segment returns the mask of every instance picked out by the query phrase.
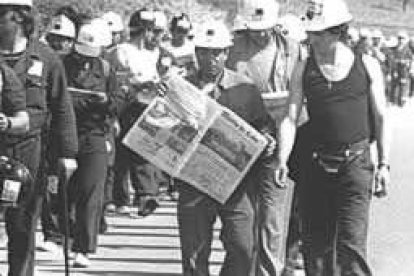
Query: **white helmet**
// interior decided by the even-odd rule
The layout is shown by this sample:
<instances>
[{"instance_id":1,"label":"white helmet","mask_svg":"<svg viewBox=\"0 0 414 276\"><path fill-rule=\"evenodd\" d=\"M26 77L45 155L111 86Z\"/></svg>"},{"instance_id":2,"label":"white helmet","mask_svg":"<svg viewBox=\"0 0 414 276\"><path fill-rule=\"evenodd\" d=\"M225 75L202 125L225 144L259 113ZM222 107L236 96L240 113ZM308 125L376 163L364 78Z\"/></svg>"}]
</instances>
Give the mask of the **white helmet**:
<instances>
[{"instance_id":1,"label":"white helmet","mask_svg":"<svg viewBox=\"0 0 414 276\"><path fill-rule=\"evenodd\" d=\"M306 31L322 31L332 27L335 27L350 22L353 18L349 11L347 6L344 0L323 0L318 2L318 10L314 14L313 18L307 21Z\"/></svg>"},{"instance_id":2,"label":"white helmet","mask_svg":"<svg viewBox=\"0 0 414 276\"><path fill-rule=\"evenodd\" d=\"M89 23L84 25L80 28L76 42L74 48L76 52L85 56L93 57L97 57L101 54L102 48L102 41L101 37L100 32L98 32L95 24Z\"/></svg>"},{"instance_id":3,"label":"white helmet","mask_svg":"<svg viewBox=\"0 0 414 276\"><path fill-rule=\"evenodd\" d=\"M386 47L393 48L391 47L396 47L398 44L398 38L395 36L391 36L387 39L386 39L384 43Z\"/></svg>"},{"instance_id":4,"label":"white helmet","mask_svg":"<svg viewBox=\"0 0 414 276\"><path fill-rule=\"evenodd\" d=\"M18 6L22 6L33 7L33 1L31 0L0 0L0 5L7 5Z\"/></svg>"},{"instance_id":5,"label":"white helmet","mask_svg":"<svg viewBox=\"0 0 414 276\"><path fill-rule=\"evenodd\" d=\"M279 3L275 0L245 0L241 6L234 20L233 27L233 31L244 30L265 30L270 29L276 26L278 20L279 8Z\"/></svg>"},{"instance_id":6,"label":"white helmet","mask_svg":"<svg viewBox=\"0 0 414 276\"><path fill-rule=\"evenodd\" d=\"M372 36L372 32L367 28L362 28L359 30L359 34L360 38L371 38Z\"/></svg>"},{"instance_id":7,"label":"white helmet","mask_svg":"<svg viewBox=\"0 0 414 276\"><path fill-rule=\"evenodd\" d=\"M109 26L105 20L101 18L95 18L89 23L94 26L95 26L95 31L99 37L100 39L101 46L105 47L109 47L112 43L112 34Z\"/></svg>"},{"instance_id":8,"label":"white helmet","mask_svg":"<svg viewBox=\"0 0 414 276\"><path fill-rule=\"evenodd\" d=\"M383 34L381 30L379 29L374 29L372 32L372 37L374 38L378 38L382 39L383 38Z\"/></svg>"},{"instance_id":9,"label":"white helmet","mask_svg":"<svg viewBox=\"0 0 414 276\"><path fill-rule=\"evenodd\" d=\"M210 22L206 22L203 24L198 32L196 32L194 43L196 47L224 49L233 46L233 38L230 31L225 24L221 21L212 21Z\"/></svg>"},{"instance_id":10,"label":"white helmet","mask_svg":"<svg viewBox=\"0 0 414 276\"><path fill-rule=\"evenodd\" d=\"M297 16L292 14L286 14L286 15L280 18L278 23L282 29L282 33L283 33L287 36L297 41L302 41L306 39L306 33L303 27L303 23L301 19Z\"/></svg>"},{"instance_id":11,"label":"white helmet","mask_svg":"<svg viewBox=\"0 0 414 276\"><path fill-rule=\"evenodd\" d=\"M349 27L347 31L347 33L351 40L356 41L360 40L359 39L359 31L354 27Z\"/></svg>"},{"instance_id":12,"label":"white helmet","mask_svg":"<svg viewBox=\"0 0 414 276\"><path fill-rule=\"evenodd\" d=\"M104 19L107 23L111 32L113 33L120 32L124 31L124 25L122 17L118 14L114 12L110 11L102 15L102 19Z\"/></svg>"},{"instance_id":13,"label":"white helmet","mask_svg":"<svg viewBox=\"0 0 414 276\"><path fill-rule=\"evenodd\" d=\"M163 30L167 30L168 26L168 21L166 16L164 12L160 11L154 11L154 16L155 20L154 21L154 28L156 29Z\"/></svg>"},{"instance_id":14,"label":"white helmet","mask_svg":"<svg viewBox=\"0 0 414 276\"><path fill-rule=\"evenodd\" d=\"M397 37L397 38L401 38L405 40L408 40L409 38L409 37L408 33L404 30L400 30L399 32L398 30Z\"/></svg>"},{"instance_id":15,"label":"white helmet","mask_svg":"<svg viewBox=\"0 0 414 276\"><path fill-rule=\"evenodd\" d=\"M48 32L48 33L75 39L74 38L76 37L76 32L74 23L68 18L64 15L60 15L52 18Z\"/></svg>"}]
</instances>

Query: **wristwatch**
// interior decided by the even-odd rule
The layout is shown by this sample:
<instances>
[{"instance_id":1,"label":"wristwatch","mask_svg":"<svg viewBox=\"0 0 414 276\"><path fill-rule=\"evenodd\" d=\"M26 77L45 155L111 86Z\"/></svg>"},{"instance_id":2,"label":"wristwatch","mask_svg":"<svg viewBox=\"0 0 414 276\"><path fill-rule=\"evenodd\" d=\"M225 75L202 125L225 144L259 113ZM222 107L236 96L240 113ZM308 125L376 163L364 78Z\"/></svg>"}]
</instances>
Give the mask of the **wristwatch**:
<instances>
[{"instance_id":1,"label":"wristwatch","mask_svg":"<svg viewBox=\"0 0 414 276\"><path fill-rule=\"evenodd\" d=\"M378 163L377 168L378 170L382 168L383 167L385 167L389 172L390 170L390 165L386 163L380 162L382 163Z\"/></svg>"}]
</instances>

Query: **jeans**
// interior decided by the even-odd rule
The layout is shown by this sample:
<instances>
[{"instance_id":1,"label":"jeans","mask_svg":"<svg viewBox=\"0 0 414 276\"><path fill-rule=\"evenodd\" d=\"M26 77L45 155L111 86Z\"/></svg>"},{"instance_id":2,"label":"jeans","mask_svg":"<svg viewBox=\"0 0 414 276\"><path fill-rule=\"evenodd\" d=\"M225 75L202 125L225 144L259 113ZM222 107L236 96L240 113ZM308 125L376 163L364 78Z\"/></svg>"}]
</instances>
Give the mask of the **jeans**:
<instances>
[{"instance_id":1,"label":"jeans","mask_svg":"<svg viewBox=\"0 0 414 276\"><path fill-rule=\"evenodd\" d=\"M220 217L222 223L222 227L220 237L226 252L225 259L219 276L249 276L252 268L254 244L254 204L252 195L246 187L239 187L226 203L222 205L187 184L181 183L178 186L179 193L178 210L178 219L182 256L183 276L210 276L208 265L213 234L213 226L217 218Z\"/></svg>"},{"instance_id":2,"label":"jeans","mask_svg":"<svg viewBox=\"0 0 414 276\"><path fill-rule=\"evenodd\" d=\"M300 201L303 223L303 246L305 261L306 276L343 276L347 275L360 276L368 276L372 275L367 263L366 252L369 212L373 174L373 164L370 158L369 146L367 145L365 151L361 154L346 161L339 169L337 173L328 173L314 160L306 169L306 185L301 185Z\"/></svg>"},{"instance_id":3,"label":"jeans","mask_svg":"<svg viewBox=\"0 0 414 276\"><path fill-rule=\"evenodd\" d=\"M290 179L286 189L281 189L277 187L274 181L274 170L270 167L264 167L261 172L256 175L260 178L260 183L257 196L257 226L258 242L256 266L257 271L255 275L260 276L276 276L281 275L285 264L286 241L288 232L290 212L292 203L292 199L294 187L294 183Z\"/></svg>"},{"instance_id":4,"label":"jeans","mask_svg":"<svg viewBox=\"0 0 414 276\"><path fill-rule=\"evenodd\" d=\"M119 206L128 205L130 201L129 192L128 176L130 176L132 186L137 196L158 196L159 188L155 173L155 167L147 162L141 159L134 153L121 144L118 144L114 169L115 171L113 193L113 198L115 205Z\"/></svg>"}]
</instances>

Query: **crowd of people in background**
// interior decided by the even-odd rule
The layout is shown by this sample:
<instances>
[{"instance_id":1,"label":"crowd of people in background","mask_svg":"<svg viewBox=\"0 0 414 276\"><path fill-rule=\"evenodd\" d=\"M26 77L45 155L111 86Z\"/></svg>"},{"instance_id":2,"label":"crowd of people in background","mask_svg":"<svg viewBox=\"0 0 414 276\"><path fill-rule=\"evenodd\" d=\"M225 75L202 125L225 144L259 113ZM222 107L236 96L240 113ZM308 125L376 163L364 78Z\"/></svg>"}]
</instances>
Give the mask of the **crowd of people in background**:
<instances>
[{"instance_id":1,"label":"crowd of people in background","mask_svg":"<svg viewBox=\"0 0 414 276\"><path fill-rule=\"evenodd\" d=\"M0 31L7 34L0 41L0 51L7 64L17 72L26 90L40 94L27 100L27 107L44 112L41 122L30 119L32 133L22 140L38 139L30 153L24 148L22 154L39 157L25 163L37 178L36 195L25 206L8 210L9 262L11 276L33 276L34 234L39 212L44 240L36 242L39 249L50 251L58 250L64 233L70 236L74 267L90 267L89 254L94 253L99 245L98 235L107 232L106 215L126 215L132 217L147 217L158 208L161 200L177 201L183 269L183 275L207 276L213 225L218 216L222 222L221 238L226 254L220 276L265 276L294 275L294 270L305 268L307 275L372 275L365 254L369 201L365 186L372 180L373 166L367 149L372 136L377 141L379 160L377 177L382 183L389 178L388 149L382 97L393 105L403 106L414 94L414 39L404 30L386 37L380 29L355 28L345 3L341 0L309 0L307 12L303 17L291 14L279 15L279 4L275 0L246 1L230 25L216 20L204 22L198 29L186 12L168 16L164 11L146 7L134 10L128 19L113 11L103 11L100 17L93 17L70 6L62 6L52 14L43 34L34 37L32 7L31 0L0 0L0 21L9 13L18 16L8 18L11 29L0 25ZM168 93L162 83L162 76L172 70L188 80L221 104L231 109L268 138L267 148L228 201L220 204L181 180L172 178L124 145L122 139L154 98ZM335 188L315 185L332 181L339 187L342 182L351 183L333 204L325 197L336 198L338 192ZM64 231L62 196L66 192L69 202L69 234ZM380 122L376 130L370 129L367 107L371 105ZM61 169L66 168L69 184L59 186ZM307 164L311 158L326 170L322 172ZM343 213L324 214L330 206L338 207ZM329 98L329 91L335 91L346 96L342 98ZM335 231L322 225L338 222L335 242ZM360 201L348 200L346 193L358 194ZM308 187L305 198L297 187ZM379 63L384 79L378 72L374 59ZM9 138L7 145L15 145L18 141ZM304 167L312 171L311 175L301 172ZM308 209L302 218L301 205ZM16 106L16 111L25 110L24 106ZM376 186L377 195L384 191ZM38 113L28 112L35 119ZM332 116L332 122L322 117ZM364 93L373 89L372 96ZM296 144L293 140L297 126ZM14 158L26 160L11 153ZM306 96L307 104L301 105Z\"/></svg>"}]
</instances>

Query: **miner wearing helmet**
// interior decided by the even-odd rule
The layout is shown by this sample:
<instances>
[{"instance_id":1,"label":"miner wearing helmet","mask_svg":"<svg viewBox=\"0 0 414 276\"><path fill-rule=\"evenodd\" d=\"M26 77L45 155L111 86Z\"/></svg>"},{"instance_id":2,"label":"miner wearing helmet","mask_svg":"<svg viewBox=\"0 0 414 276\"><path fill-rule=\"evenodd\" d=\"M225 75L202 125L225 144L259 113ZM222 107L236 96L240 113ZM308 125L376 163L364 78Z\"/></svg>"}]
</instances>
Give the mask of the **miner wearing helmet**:
<instances>
[{"instance_id":1,"label":"miner wearing helmet","mask_svg":"<svg viewBox=\"0 0 414 276\"><path fill-rule=\"evenodd\" d=\"M290 91L288 86L294 66L300 56L299 40L303 39L304 31L300 32L300 25L291 24L288 31L289 18L282 20L278 18L279 10L279 2L272 0L247 0L238 11L234 21L233 28L235 33L234 46L230 51L227 66L250 78L260 91L268 113L273 117L275 127L279 126ZM273 170L269 167L269 172L264 173L258 189L259 196L257 213L258 217L258 248L257 273L264 276L280 275L285 265L285 250L288 219L290 212L292 194L294 185L292 181L287 185L277 186L273 179ZM298 19L297 24L301 23Z\"/></svg>"},{"instance_id":2,"label":"miner wearing helmet","mask_svg":"<svg viewBox=\"0 0 414 276\"><path fill-rule=\"evenodd\" d=\"M53 143L47 146L54 149L55 153L53 163L58 171L65 172L65 176L70 176L77 166L75 158L78 149L75 118L72 102L69 94L66 89L66 82L64 70L61 61L54 51L42 43L32 37L34 32L36 19L34 15L32 0L0 0L1 21L0 30L4 38L0 41L1 59L13 69L23 84L26 94L26 106L29 116L30 127L28 133L8 136L13 152L12 158L20 161L28 168L36 181L22 206L8 208L6 215L6 226L8 237L8 253L9 275L17 276L31 276L34 272L34 256L35 234L41 199L41 182L37 181L39 165L41 161L41 134L43 130L47 129Z\"/></svg>"},{"instance_id":3,"label":"miner wearing helmet","mask_svg":"<svg viewBox=\"0 0 414 276\"><path fill-rule=\"evenodd\" d=\"M149 104L157 95L156 87L160 80L160 75L171 63L171 59L165 56L165 52L160 47L161 40L168 26L164 12L142 8L131 15L129 22L129 41L119 44L111 54L109 60L114 67L119 83L131 99L126 106L125 111L121 113L119 119L121 127L121 131L119 136L115 164L115 176L113 192L113 200L118 212L131 214L129 204L129 190L126 175L130 172L132 186L136 192L134 202L138 207L138 215L146 216L152 213L158 206L158 185L159 173L154 166L139 158L128 148L121 143L123 137Z\"/></svg>"},{"instance_id":4,"label":"miner wearing helmet","mask_svg":"<svg viewBox=\"0 0 414 276\"><path fill-rule=\"evenodd\" d=\"M68 190L70 204L74 205L75 215L74 226L76 230L73 237L72 250L75 254L73 266L86 267L90 265L89 258L89 253L95 253L97 247L98 227L103 207L105 181L107 176L108 152L106 141L106 134L109 129L109 120L117 114L123 103L122 98L116 83L116 76L108 62L100 57L104 46L107 41L96 29L96 23L92 22L81 27L74 46L74 51L63 58L69 90L72 94L73 104L77 120L76 124L79 142L79 151L77 157L79 166L72 178Z\"/></svg>"},{"instance_id":5,"label":"miner wearing helmet","mask_svg":"<svg viewBox=\"0 0 414 276\"><path fill-rule=\"evenodd\" d=\"M408 46L408 35L406 31L400 30L397 34L397 45L389 49L388 56L388 60L390 87L390 101L395 104L399 106L404 106L408 98L410 91L410 71L411 71L413 55L411 51Z\"/></svg>"},{"instance_id":6,"label":"miner wearing helmet","mask_svg":"<svg viewBox=\"0 0 414 276\"><path fill-rule=\"evenodd\" d=\"M72 50L73 44L76 37L76 32L75 25L69 18L64 15L59 15L52 18L50 25L45 36L45 39L49 46L53 49L60 55L64 55L70 53Z\"/></svg>"},{"instance_id":7,"label":"miner wearing helmet","mask_svg":"<svg viewBox=\"0 0 414 276\"><path fill-rule=\"evenodd\" d=\"M292 79L293 93L289 101L289 108L279 130L280 144L278 155L279 165L277 171L278 181L285 181L287 170L286 164L293 142L297 113L305 96L309 115L309 153L304 157L306 162L300 174L306 181L301 190L299 200L302 213L302 233L306 275L372 275L367 259L367 243L368 225L372 192L379 197L385 196L390 177L389 172L389 158L390 136L389 124L386 114L383 73L377 60L368 55L352 51L341 39L352 19L345 2L341 0L324 0L321 14L308 21L307 31L311 49L309 58L297 66ZM378 164L373 187L374 173L370 150L370 142L376 140Z\"/></svg>"},{"instance_id":8,"label":"miner wearing helmet","mask_svg":"<svg viewBox=\"0 0 414 276\"><path fill-rule=\"evenodd\" d=\"M248 276L254 269L254 249L256 242L254 226L255 222L255 201L254 190L258 183L257 176L261 175L263 168L272 163L268 156L273 153L274 139L269 136L275 126L265 109L264 104L257 89L248 78L225 67L230 48L233 44L232 35L224 23L217 21L211 22L207 21L196 31L195 40L195 53L199 67L196 76L190 77L190 81L220 104L230 109L258 130L268 134L270 144L263 157L250 170L235 191L224 204L220 204L207 195L187 184L180 183L179 187L178 216L180 237L182 253L183 275L210 275L208 266L211 248L213 225L218 216L223 224L220 236L223 243L226 255L220 274L224 276Z\"/></svg>"},{"instance_id":9,"label":"miner wearing helmet","mask_svg":"<svg viewBox=\"0 0 414 276\"><path fill-rule=\"evenodd\" d=\"M371 55L372 55L372 33L370 29L366 28L362 27L364 28L360 28L359 33L359 39L355 47L354 46L354 50L360 53Z\"/></svg>"},{"instance_id":10,"label":"miner wearing helmet","mask_svg":"<svg viewBox=\"0 0 414 276\"><path fill-rule=\"evenodd\" d=\"M114 47L122 42L124 34L125 29L122 17L118 14L114 12L110 11L102 15L102 19L104 19L107 23L110 31L112 35L112 42L110 48Z\"/></svg>"},{"instance_id":11,"label":"miner wearing helmet","mask_svg":"<svg viewBox=\"0 0 414 276\"><path fill-rule=\"evenodd\" d=\"M174 15L171 21L170 26L171 40L166 42L162 46L164 50L170 54L173 60L173 65L180 69L183 76L188 76L195 73L195 63L194 48L194 44L188 37L189 33L192 29L192 25L189 18L187 14L183 13L178 15Z\"/></svg>"}]
</instances>

